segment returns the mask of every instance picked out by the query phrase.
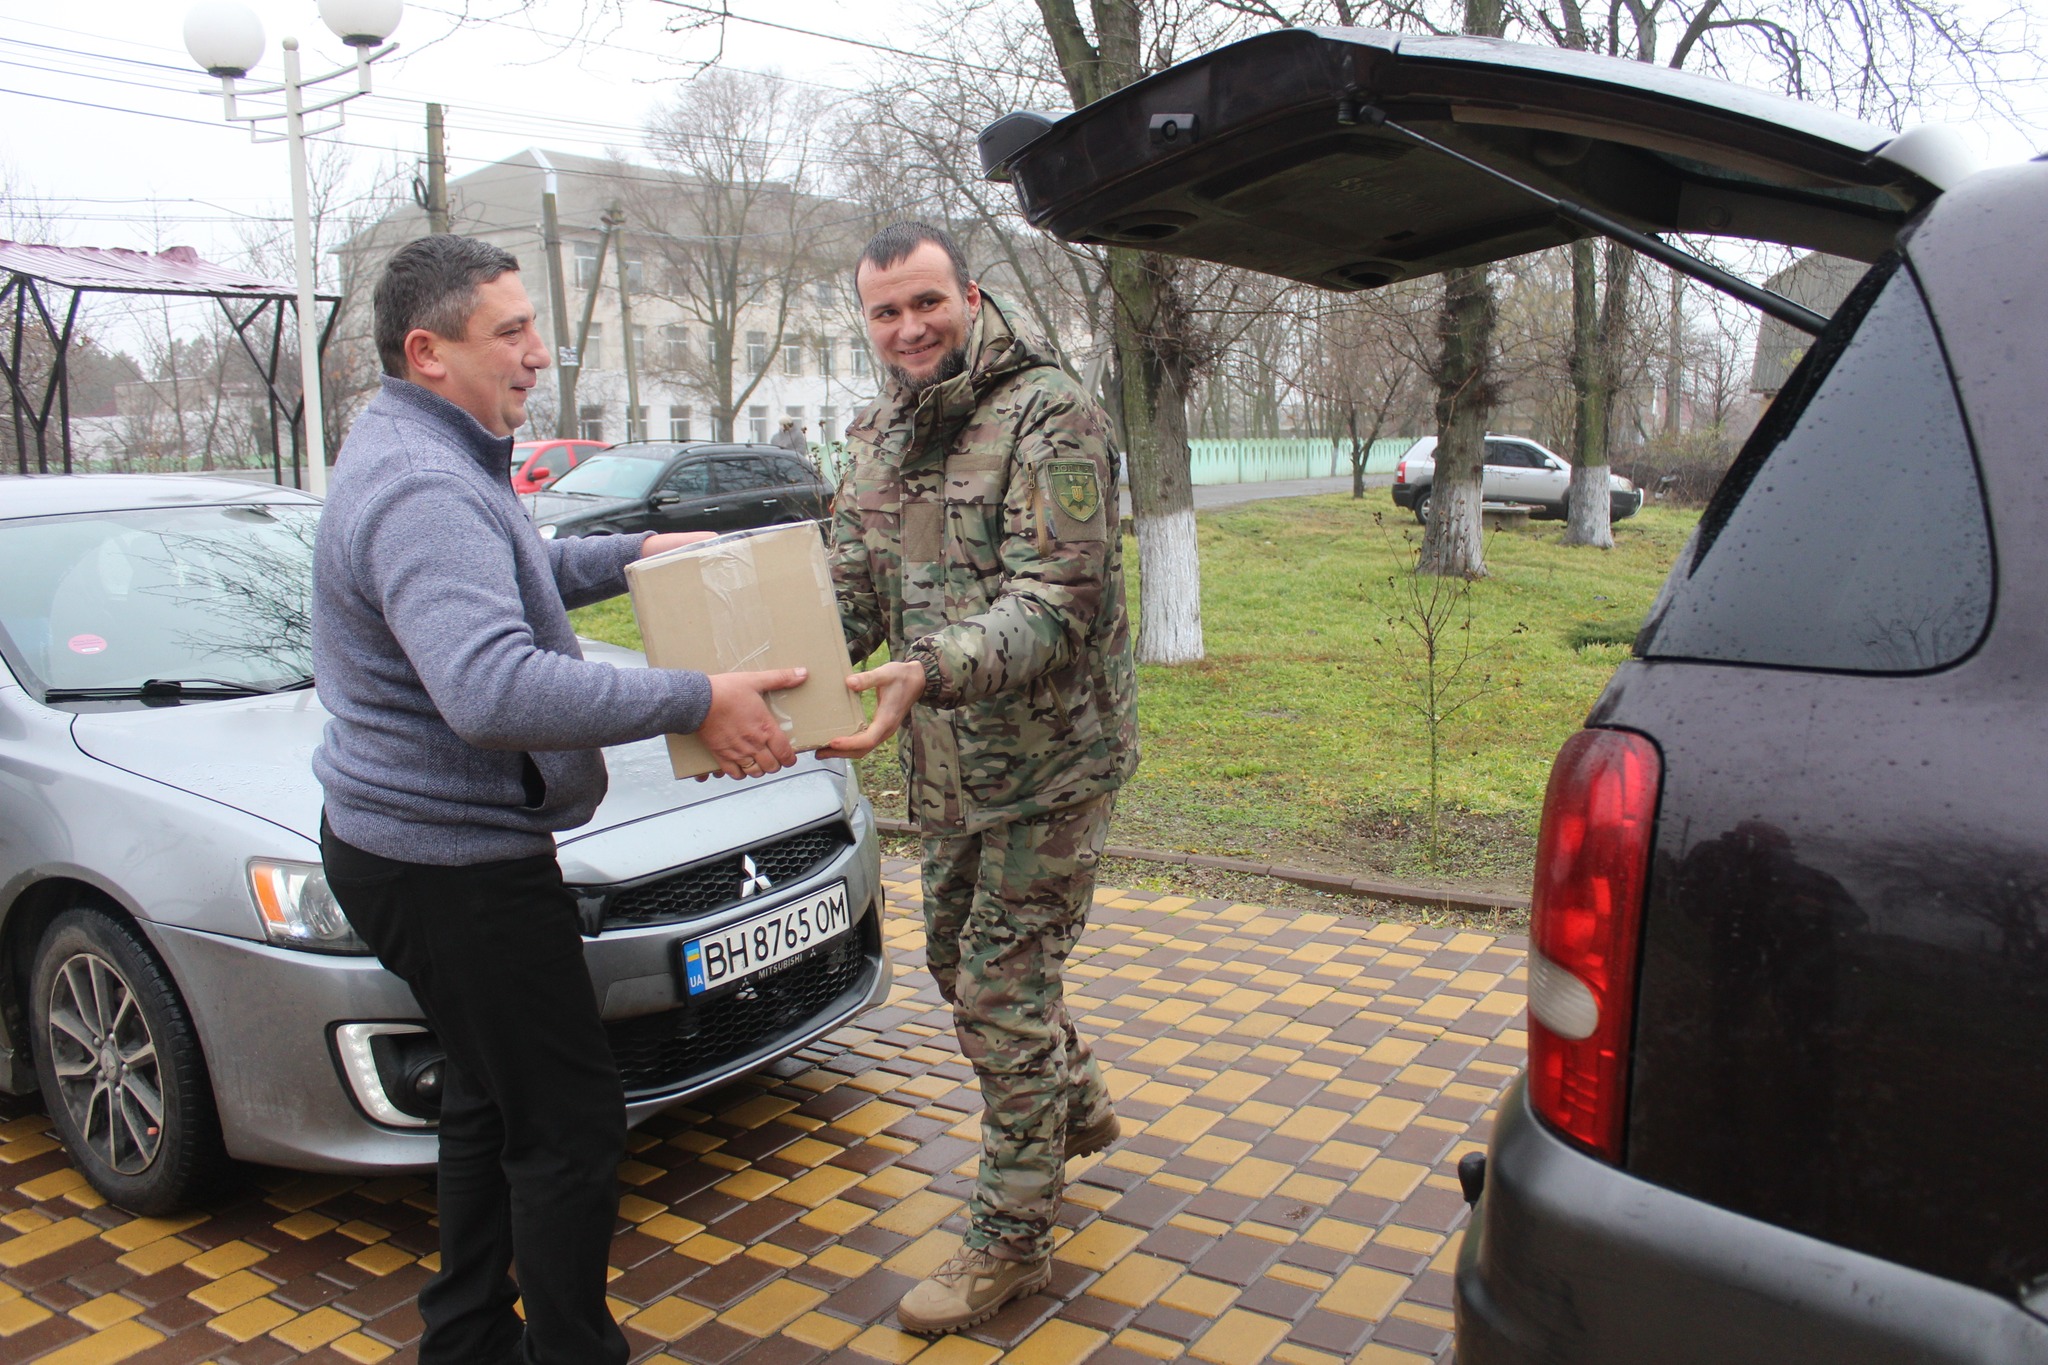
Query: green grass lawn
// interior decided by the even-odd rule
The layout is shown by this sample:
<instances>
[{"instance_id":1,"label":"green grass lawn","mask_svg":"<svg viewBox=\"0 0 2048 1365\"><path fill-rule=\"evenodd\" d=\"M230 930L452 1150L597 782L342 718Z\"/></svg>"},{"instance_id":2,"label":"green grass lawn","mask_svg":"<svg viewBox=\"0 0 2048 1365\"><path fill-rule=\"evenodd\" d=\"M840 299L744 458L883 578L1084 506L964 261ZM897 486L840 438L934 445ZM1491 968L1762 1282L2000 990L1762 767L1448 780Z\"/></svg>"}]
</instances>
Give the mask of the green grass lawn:
<instances>
[{"instance_id":1,"label":"green grass lawn","mask_svg":"<svg viewBox=\"0 0 2048 1365\"><path fill-rule=\"evenodd\" d=\"M1343 495L1264 502L1200 515L1206 660L1194 666L1140 668L1141 768L1120 799L1112 841L1370 874L1428 876L1421 834L1428 782L1426 730L1418 713L1417 649L1400 624L1406 576L1421 529L1380 489L1358 503ZM1470 635L1481 654L1467 678L1487 677L1482 694L1444 726L1440 777L1449 812L1444 859L1434 875L1472 884L1524 887L1550 759L1584 717L1618 663L1698 513L1652 508L1616 527L1614 551L1567 550L1554 521L1490 535L1486 550L1490 577L1472 586ZM631 611L621 599L575 613L585 635L638 647ZM863 764L863 784L883 813L901 813L900 778L887 753ZM1136 574L1136 545L1126 542L1126 561Z\"/></svg>"}]
</instances>

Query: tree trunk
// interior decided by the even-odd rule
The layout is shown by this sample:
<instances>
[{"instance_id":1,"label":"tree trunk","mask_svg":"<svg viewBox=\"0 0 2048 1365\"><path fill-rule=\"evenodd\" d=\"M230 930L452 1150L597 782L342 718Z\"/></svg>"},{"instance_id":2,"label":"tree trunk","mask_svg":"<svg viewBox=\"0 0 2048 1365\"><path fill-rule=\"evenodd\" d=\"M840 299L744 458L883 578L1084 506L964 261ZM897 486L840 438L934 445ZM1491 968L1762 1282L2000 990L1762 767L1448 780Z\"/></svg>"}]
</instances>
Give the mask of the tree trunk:
<instances>
[{"instance_id":1,"label":"tree trunk","mask_svg":"<svg viewBox=\"0 0 2048 1365\"><path fill-rule=\"evenodd\" d=\"M1419 573L1474 578L1485 576L1481 509L1485 435L1494 396L1491 356L1496 307L1487 265L1450 270L1445 275L1445 299L1439 325L1440 351L1436 408L1438 435L1429 519L1418 567Z\"/></svg>"},{"instance_id":2,"label":"tree trunk","mask_svg":"<svg viewBox=\"0 0 2048 1365\"><path fill-rule=\"evenodd\" d=\"M1587 238L1572 243L1573 329L1571 372L1574 393L1573 468L1568 495L1568 524L1564 539L1565 545L1613 548L1607 445L1608 377L1604 360L1598 303L1598 268L1595 243Z\"/></svg>"},{"instance_id":3,"label":"tree trunk","mask_svg":"<svg viewBox=\"0 0 2048 1365\"><path fill-rule=\"evenodd\" d=\"M1365 469L1368 461L1369 447L1361 446L1358 434L1358 418L1357 407L1354 403L1347 406L1347 423L1351 446L1352 478L1352 495L1355 500L1363 499L1365 492Z\"/></svg>"},{"instance_id":4,"label":"tree trunk","mask_svg":"<svg viewBox=\"0 0 2048 1365\"><path fill-rule=\"evenodd\" d=\"M1136 651L1139 662L1161 664L1189 663L1204 658L1199 563L1187 433L1186 380L1172 354L1158 343L1172 332L1160 325L1171 287L1158 260L1127 248L1109 250L1109 272L1116 299L1115 336L1120 376L1121 421L1127 448L1130 488L1141 570L1140 615Z\"/></svg>"},{"instance_id":5,"label":"tree trunk","mask_svg":"<svg viewBox=\"0 0 2048 1365\"><path fill-rule=\"evenodd\" d=\"M1671 271L1667 354L1665 380L1665 413L1663 427L1665 432L1675 435L1681 430L1683 365L1682 277Z\"/></svg>"}]
</instances>

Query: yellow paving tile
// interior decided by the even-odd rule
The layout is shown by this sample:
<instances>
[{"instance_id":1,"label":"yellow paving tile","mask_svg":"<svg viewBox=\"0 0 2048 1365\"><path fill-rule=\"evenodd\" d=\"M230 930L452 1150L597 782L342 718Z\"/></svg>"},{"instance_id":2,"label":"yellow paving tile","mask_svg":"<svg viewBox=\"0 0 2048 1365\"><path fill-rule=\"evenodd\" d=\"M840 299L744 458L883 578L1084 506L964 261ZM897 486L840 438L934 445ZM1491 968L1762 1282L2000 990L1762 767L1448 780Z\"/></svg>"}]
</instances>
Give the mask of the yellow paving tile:
<instances>
[{"instance_id":1,"label":"yellow paving tile","mask_svg":"<svg viewBox=\"0 0 2048 1365\"><path fill-rule=\"evenodd\" d=\"M1451 1312L1428 1305L1409 1301L1398 1304L1393 1311L1393 1316L1423 1323L1447 1332L1455 1330L1455 1317Z\"/></svg>"},{"instance_id":2,"label":"yellow paving tile","mask_svg":"<svg viewBox=\"0 0 2048 1365\"><path fill-rule=\"evenodd\" d=\"M836 1350L857 1335L860 1329L853 1325L821 1313L812 1312L803 1315L783 1329L782 1335L824 1350Z\"/></svg>"},{"instance_id":3,"label":"yellow paving tile","mask_svg":"<svg viewBox=\"0 0 2048 1365\"><path fill-rule=\"evenodd\" d=\"M1281 1365L1345 1365L1345 1357L1312 1350L1289 1343L1284 1343L1274 1349L1270 1358Z\"/></svg>"},{"instance_id":4,"label":"yellow paving tile","mask_svg":"<svg viewBox=\"0 0 2048 1365\"><path fill-rule=\"evenodd\" d=\"M1124 1349L1159 1360L1173 1360L1181 1357L1184 1351L1180 1344L1167 1338L1135 1329L1125 1329L1114 1338L1114 1344Z\"/></svg>"},{"instance_id":5,"label":"yellow paving tile","mask_svg":"<svg viewBox=\"0 0 2048 1365\"><path fill-rule=\"evenodd\" d=\"M1433 1254L1443 1244L1443 1239L1439 1234L1398 1225L1389 1225L1379 1230L1374 1241L1401 1249L1426 1254Z\"/></svg>"},{"instance_id":6,"label":"yellow paving tile","mask_svg":"<svg viewBox=\"0 0 2048 1365\"><path fill-rule=\"evenodd\" d=\"M697 1260L712 1264L720 1264L738 1254L744 1249L741 1245L707 1232L688 1239L677 1246L676 1250Z\"/></svg>"},{"instance_id":7,"label":"yellow paving tile","mask_svg":"<svg viewBox=\"0 0 2048 1365\"><path fill-rule=\"evenodd\" d=\"M770 1264L786 1270L804 1264L807 1258L794 1250L772 1243L763 1242L749 1247L743 1255Z\"/></svg>"},{"instance_id":8,"label":"yellow paving tile","mask_svg":"<svg viewBox=\"0 0 2048 1365\"><path fill-rule=\"evenodd\" d=\"M67 1166L59 1170L17 1186L16 1191L31 1201L40 1203L58 1198L70 1191L86 1185L86 1178L76 1168Z\"/></svg>"},{"instance_id":9,"label":"yellow paving tile","mask_svg":"<svg viewBox=\"0 0 2048 1365\"><path fill-rule=\"evenodd\" d=\"M1295 1111L1289 1107L1268 1102L1252 1101L1238 1106L1229 1116L1234 1119L1270 1129L1277 1129L1279 1125L1287 1121Z\"/></svg>"},{"instance_id":10,"label":"yellow paving tile","mask_svg":"<svg viewBox=\"0 0 2048 1365\"><path fill-rule=\"evenodd\" d=\"M989 1365L998 1360L1016 1361L1019 1357L1015 1355L1006 1357L1000 1349L965 1336L951 1335L940 1339L916 1358L916 1365Z\"/></svg>"},{"instance_id":11,"label":"yellow paving tile","mask_svg":"<svg viewBox=\"0 0 2048 1365\"><path fill-rule=\"evenodd\" d=\"M1367 1061L1392 1065L1406 1065L1424 1050L1426 1044L1410 1039L1387 1037L1373 1044L1364 1055Z\"/></svg>"},{"instance_id":12,"label":"yellow paving tile","mask_svg":"<svg viewBox=\"0 0 2048 1365\"><path fill-rule=\"evenodd\" d=\"M1131 1254L1125 1256L1086 1289L1087 1293L1133 1309L1146 1307L1182 1274L1182 1268L1176 1263L1144 1254Z\"/></svg>"},{"instance_id":13,"label":"yellow paving tile","mask_svg":"<svg viewBox=\"0 0 2048 1365\"><path fill-rule=\"evenodd\" d=\"M339 1224L336 1220L310 1211L305 1211L290 1216L273 1224L275 1228L301 1241L310 1240L336 1228Z\"/></svg>"},{"instance_id":14,"label":"yellow paving tile","mask_svg":"<svg viewBox=\"0 0 2048 1365\"><path fill-rule=\"evenodd\" d=\"M627 1220L637 1224L666 1211L666 1206L653 1200L637 1195L628 1194L622 1196L619 1203L619 1215Z\"/></svg>"},{"instance_id":15,"label":"yellow paving tile","mask_svg":"<svg viewBox=\"0 0 2048 1365\"><path fill-rule=\"evenodd\" d=\"M1345 1185L1342 1181L1302 1174L1294 1174L1281 1183L1278 1192L1285 1196L1320 1206L1327 1206L1344 1191Z\"/></svg>"},{"instance_id":16,"label":"yellow paving tile","mask_svg":"<svg viewBox=\"0 0 2048 1365\"><path fill-rule=\"evenodd\" d=\"M365 1245L383 1241L391 1236L390 1230L374 1223L363 1220L353 1220L340 1226L335 1230L340 1234Z\"/></svg>"},{"instance_id":17,"label":"yellow paving tile","mask_svg":"<svg viewBox=\"0 0 2048 1365\"><path fill-rule=\"evenodd\" d=\"M394 1348L358 1332L353 1332L338 1339L330 1344L330 1348L350 1359L365 1365L375 1365L395 1354Z\"/></svg>"},{"instance_id":18,"label":"yellow paving tile","mask_svg":"<svg viewBox=\"0 0 2048 1365\"><path fill-rule=\"evenodd\" d=\"M847 1201L834 1199L829 1201L801 1217L798 1222L839 1237L870 1221L875 1215L875 1211Z\"/></svg>"},{"instance_id":19,"label":"yellow paving tile","mask_svg":"<svg viewBox=\"0 0 2048 1365\"><path fill-rule=\"evenodd\" d=\"M411 1254L389 1244L378 1244L364 1248L348 1257L348 1263L380 1277L386 1276L401 1268L413 1264L416 1258Z\"/></svg>"},{"instance_id":20,"label":"yellow paving tile","mask_svg":"<svg viewBox=\"0 0 2048 1365\"><path fill-rule=\"evenodd\" d=\"M51 1226L56 1220L34 1209L20 1209L0 1217L0 1224L16 1232L25 1233Z\"/></svg>"},{"instance_id":21,"label":"yellow paving tile","mask_svg":"<svg viewBox=\"0 0 2048 1365\"><path fill-rule=\"evenodd\" d=\"M1398 1202L1406 1199L1421 1182L1427 1171L1426 1167L1389 1158L1382 1158L1370 1164L1361 1176L1352 1183L1351 1190Z\"/></svg>"},{"instance_id":22,"label":"yellow paving tile","mask_svg":"<svg viewBox=\"0 0 2048 1365\"><path fill-rule=\"evenodd\" d=\"M832 1127L863 1136L872 1136L913 1114L914 1109L882 1100L874 1100L832 1122Z\"/></svg>"},{"instance_id":23,"label":"yellow paving tile","mask_svg":"<svg viewBox=\"0 0 2048 1365\"><path fill-rule=\"evenodd\" d=\"M911 1360L925 1348L927 1343L924 1339L907 1334L890 1327L877 1325L869 1328L851 1342L849 1348L857 1353L897 1365L903 1365Z\"/></svg>"},{"instance_id":24,"label":"yellow paving tile","mask_svg":"<svg viewBox=\"0 0 2048 1365\"><path fill-rule=\"evenodd\" d=\"M918 1191L874 1217L874 1225L885 1230L909 1236L921 1235L962 1207L962 1201L927 1191Z\"/></svg>"},{"instance_id":25,"label":"yellow paving tile","mask_svg":"<svg viewBox=\"0 0 2048 1365\"><path fill-rule=\"evenodd\" d=\"M1055 1258L1098 1272L1108 1270L1149 1235L1142 1230L1099 1218L1066 1241L1055 1253Z\"/></svg>"},{"instance_id":26,"label":"yellow paving tile","mask_svg":"<svg viewBox=\"0 0 2048 1365\"><path fill-rule=\"evenodd\" d=\"M357 1319L336 1309L322 1306L272 1330L269 1334L271 1338L302 1353L313 1351L334 1341L354 1330L359 1324Z\"/></svg>"},{"instance_id":27,"label":"yellow paving tile","mask_svg":"<svg viewBox=\"0 0 2048 1365\"><path fill-rule=\"evenodd\" d=\"M1408 1278L1390 1271L1364 1266L1352 1266L1343 1272L1332 1287L1319 1301L1318 1306L1335 1313L1372 1322L1381 1321L1410 1286Z\"/></svg>"},{"instance_id":28,"label":"yellow paving tile","mask_svg":"<svg viewBox=\"0 0 2048 1365\"><path fill-rule=\"evenodd\" d=\"M717 1183L715 1187L721 1192L750 1202L783 1188L788 1182L781 1177L751 1169L744 1169Z\"/></svg>"},{"instance_id":29,"label":"yellow paving tile","mask_svg":"<svg viewBox=\"0 0 2048 1365\"><path fill-rule=\"evenodd\" d=\"M238 1342L246 1342L265 1334L297 1316L292 1310L277 1302L266 1298L258 1298L212 1320L207 1324L209 1329Z\"/></svg>"},{"instance_id":30,"label":"yellow paving tile","mask_svg":"<svg viewBox=\"0 0 2048 1365\"><path fill-rule=\"evenodd\" d=\"M38 1358L38 1365L106 1365L129 1358L164 1341L164 1334L139 1322L125 1321Z\"/></svg>"},{"instance_id":31,"label":"yellow paving tile","mask_svg":"<svg viewBox=\"0 0 2048 1365\"><path fill-rule=\"evenodd\" d=\"M1054 1318L1041 1326L1004 1356L1005 1365L1079 1365L1109 1340L1106 1333L1074 1323L1067 1322Z\"/></svg>"},{"instance_id":32,"label":"yellow paving tile","mask_svg":"<svg viewBox=\"0 0 2048 1365\"><path fill-rule=\"evenodd\" d=\"M888 1198L897 1199L905 1198L931 1183L928 1177L901 1167L888 1167L859 1182L861 1187Z\"/></svg>"},{"instance_id":33,"label":"yellow paving tile","mask_svg":"<svg viewBox=\"0 0 2048 1365\"><path fill-rule=\"evenodd\" d=\"M101 1230L83 1218L70 1217L19 1235L10 1240L0 1244L0 1268L17 1269L43 1257L98 1236Z\"/></svg>"},{"instance_id":34,"label":"yellow paving tile","mask_svg":"<svg viewBox=\"0 0 2048 1365\"><path fill-rule=\"evenodd\" d=\"M913 1279L922 1279L932 1274L957 1252L961 1241L955 1234L933 1230L898 1251L884 1262L884 1267L894 1273Z\"/></svg>"},{"instance_id":35,"label":"yellow paving tile","mask_svg":"<svg viewBox=\"0 0 2048 1365\"><path fill-rule=\"evenodd\" d=\"M1158 1301L1164 1305L1211 1319L1219 1318L1238 1297L1239 1291L1233 1286L1192 1274L1185 1274L1160 1293Z\"/></svg>"},{"instance_id":36,"label":"yellow paving tile","mask_svg":"<svg viewBox=\"0 0 2048 1365\"><path fill-rule=\"evenodd\" d=\"M1408 1126L1424 1107L1420 1102L1393 1098L1383 1095L1368 1102L1357 1116L1356 1122L1381 1130L1398 1131Z\"/></svg>"},{"instance_id":37,"label":"yellow paving tile","mask_svg":"<svg viewBox=\"0 0 2048 1365\"><path fill-rule=\"evenodd\" d=\"M627 1320L626 1324L636 1330L665 1341L673 1341L713 1318L713 1310L671 1294L656 1301Z\"/></svg>"},{"instance_id":38,"label":"yellow paving tile","mask_svg":"<svg viewBox=\"0 0 2048 1365\"><path fill-rule=\"evenodd\" d=\"M172 1236L151 1242L118 1258L116 1263L140 1276L148 1276L182 1263L198 1249L180 1237Z\"/></svg>"},{"instance_id":39,"label":"yellow paving tile","mask_svg":"<svg viewBox=\"0 0 2048 1365\"><path fill-rule=\"evenodd\" d=\"M1398 1349L1381 1343L1374 1342L1367 1345L1358 1356L1353 1358L1352 1365L1426 1365L1430 1358L1420 1354Z\"/></svg>"},{"instance_id":40,"label":"yellow paving tile","mask_svg":"<svg viewBox=\"0 0 2048 1365\"><path fill-rule=\"evenodd\" d=\"M782 1097L763 1094L748 1100L719 1116L724 1121L746 1129L757 1128L798 1107L796 1102Z\"/></svg>"},{"instance_id":41,"label":"yellow paving tile","mask_svg":"<svg viewBox=\"0 0 2048 1365\"><path fill-rule=\"evenodd\" d=\"M92 1329L101 1330L138 1315L143 1311L143 1305L118 1293L108 1293L79 1305L70 1311L69 1315Z\"/></svg>"},{"instance_id":42,"label":"yellow paving tile","mask_svg":"<svg viewBox=\"0 0 2048 1365\"><path fill-rule=\"evenodd\" d=\"M188 1297L217 1313L225 1313L264 1295L277 1287L276 1282L249 1270L241 1270L192 1291Z\"/></svg>"},{"instance_id":43,"label":"yellow paving tile","mask_svg":"<svg viewBox=\"0 0 2048 1365\"><path fill-rule=\"evenodd\" d=\"M813 1310L828 1297L824 1291L792 1280L778 1279L769 1283L722 1314L719 1320L729 1326L758 1337L770 1336L804 1314Z\"/></svg>"},{"instance_id":44,"label":"yellow paving tile","mask_svg":"<svg viewBox=\"0 0 2048 1365\"><path fill-rule=\"evenodd\" d=\"M1302 1235L1302 1240L1314 1245L1336 1250L1348 1255L1356 1255L1372 1238L1372 1229L1328 1216L1316 1220Z\"/></svg>"},{"instance_id":45,"label":"yellow paving tile","mask_svg":"<svg viewBox=\"0 0 2048 1365\"><path fill-rule=\"evenodd\" d=\"M1223 1365L1241 1365L1249 1361L1264 1361L1288 1333L1291 1324L1284 1320L1239 1309L1230 1309L1191 1345L1190 1354L1199 1359Z\"/></svg>"},{"instance_id":46,"label":"yellow paving tile","mask_svg":"<svg viewBox=\"0 0 2048 1365\"><path fill-rule=\"evenodd\" d=\"M1196 1160L1225 1163L1234 1163L1248 1155L1251 1150L1251 1144L1243 1141L1212 1136L1206 1136L1188 1145L1186 1155Z\"/></svg>"},{"instance_id":47,"label":"yellow paving tile","mask_svg":"<svg viewBox=\"0 0 2048 1365\"><path fill-rule=\"evenodd\" d=\"M1292 1112L1274 1129L1279 1136L1320 1143L1332 1137L1348 1120L1350 1115L1342 1111L1319 1106L1305 1106Z\"/></svg>"},{"instance_id":48,"label":"yellow paving tile","mask_svg":"<svg viewBox=\"0 0 2048 1365\"><path fill-rule=\"evenodd\" d=\"M25 1297L16 1297L0 1302L0 1338L15 1335L54 1316L49 1310Z\"/></svg>"},{"instance_id":49,"label":"yellow paving tile","mask_svg":"<svg viewBox=\"0 0 2048 1365\"><path fill-rule=\"evenodd\" d=\"M217 1280L233 1273L253 1266L267 1258L269 1253L238 1239L227 1242L191 1258L185 1264L197 1274Z\"/></svg>"},{"instance_id":50,"label":"yellow paving tile","mask_svg":"<svg viewBox=\"0 0 2048 1365\"><path fill-rule=\"evenodd\" d=\"M1293 1171L1293 1167L1285 1163L1249 1156L1232 1167L1215 1181L1215 1188L1225 1193L1252 1198L1263 1198L1279 1186Z\"/></svg>"}]
</instances>

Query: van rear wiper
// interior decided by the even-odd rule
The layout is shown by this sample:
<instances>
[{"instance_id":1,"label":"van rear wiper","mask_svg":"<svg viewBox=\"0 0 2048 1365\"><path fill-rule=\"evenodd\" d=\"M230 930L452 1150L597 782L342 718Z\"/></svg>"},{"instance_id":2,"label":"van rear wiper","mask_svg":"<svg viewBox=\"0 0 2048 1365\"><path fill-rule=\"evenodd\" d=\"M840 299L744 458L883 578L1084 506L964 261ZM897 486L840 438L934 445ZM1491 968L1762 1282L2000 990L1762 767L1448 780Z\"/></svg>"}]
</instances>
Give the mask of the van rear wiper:
<instances>
[{"instance_id":1,"label":"van rear wiper","mask_svg":"<svg viewBox=\"0 0 2048 1365\"><path fill-rule=\"evenodd\" d=\"M313 685L313 678L308 674L276 685L267 685L207 678L181 679L150 679L137 686L85 688L52 688L43 693L43 702L87 701L217 699L256 696L303 689Z\"/></svg>"}]
</instances>

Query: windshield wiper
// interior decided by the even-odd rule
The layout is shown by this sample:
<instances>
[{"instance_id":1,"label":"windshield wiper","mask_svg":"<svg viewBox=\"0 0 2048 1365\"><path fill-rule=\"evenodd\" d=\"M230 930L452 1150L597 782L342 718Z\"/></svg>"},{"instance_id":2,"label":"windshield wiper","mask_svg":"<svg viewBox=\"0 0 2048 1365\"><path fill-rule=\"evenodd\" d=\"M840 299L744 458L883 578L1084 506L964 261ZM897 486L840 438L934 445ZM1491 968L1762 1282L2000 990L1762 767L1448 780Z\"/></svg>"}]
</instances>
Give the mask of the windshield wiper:
<instances>
[{"instance_id":1,"label":"windshield wiper","mask_svg":"<svg viewBox=\"0 0 2048 1365\"><path fill-rule=\"evenodd\" d=\"M311 687L314 680L309 674L277 685L266 685L207 678L181 679L150 679L137 686L82 688L55 688L44 691L43 702L85 701L218 699L266 695Z\"/></svg>"}]
</instances>

